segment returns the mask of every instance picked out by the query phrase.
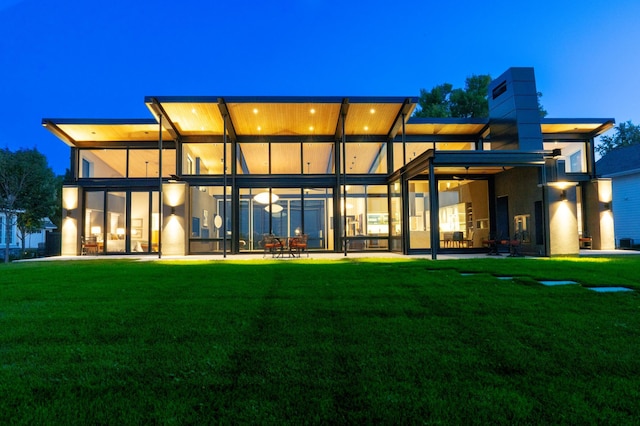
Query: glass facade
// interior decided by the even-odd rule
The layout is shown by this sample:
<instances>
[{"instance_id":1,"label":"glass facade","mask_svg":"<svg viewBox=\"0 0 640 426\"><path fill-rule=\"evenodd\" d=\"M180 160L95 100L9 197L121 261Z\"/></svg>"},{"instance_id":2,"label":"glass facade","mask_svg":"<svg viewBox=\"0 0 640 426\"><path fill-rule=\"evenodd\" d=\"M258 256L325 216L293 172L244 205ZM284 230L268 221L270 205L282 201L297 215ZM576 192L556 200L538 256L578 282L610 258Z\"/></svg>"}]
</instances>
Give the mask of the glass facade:
<instances>
[{"instance_id":1,"label":"glass facade","mask_svg":"<svg viewBox=\"0 0 640 426\"><path fill-rule=\"evenodd\" d=\"M430 202L429 195L429 180L411 180L409 183L408 207L409 211L409 241L411 249L431 249L431 244Z\"/></svg>"},{"instance_id":2,"label":"glass facade","mask_svg":"<svg viewBox=\"0 0 640 426\"><path fill-rule=\"evenodd\" d=\"M545 142L543 146L545 150L555 152L560 155L554 155L559 164L564 166L560 168L566 173L584 173L588 169L586 168L587 160L586 156L587 148L585 141L579 141L575 142Z\"/></svg>"},{"instance_id":3,"label":"glass facade","mask_svg":"<svg viewBox=\"0 0 640 426\"><path fill-rule=\"evenodd\" d=\"M79 150L78 178L142 178L159 177L159 160L158 149L85 149ZM166 177L176 174L176 154L175 149L163 149L162 168L162 174Z\"/></svg>"},{"instance_id":4,"label":"glass facade","mask_svg":"<svg viewBox=\"0 0 640 426\"><path fill-rule=\"evenodd\" d=\"M246 251L264 251L263 242L265 235L272 234L280 238L285 239L304 234L308 235L308 249L325 250L329 249L333 242L333 236L328 230L332 229L330 212L333 205L333 192L331 188L240 188L239 224L241 244L240 249Z\"/></svg>"},{"instance_id":5,"label":"glass facade","mask_svg":"<svg viewBox=\"0 0 640 426\"><path fill-rule=\"evenodd\" d=\"M440 248L475 248L482 247L482 242L489 239L489 226L490 220L489 213L488 180L473 180L467 177L457 177L453 179L438 180L438 190L439 208L438 215Z\"/></svg>"}]
</instances>

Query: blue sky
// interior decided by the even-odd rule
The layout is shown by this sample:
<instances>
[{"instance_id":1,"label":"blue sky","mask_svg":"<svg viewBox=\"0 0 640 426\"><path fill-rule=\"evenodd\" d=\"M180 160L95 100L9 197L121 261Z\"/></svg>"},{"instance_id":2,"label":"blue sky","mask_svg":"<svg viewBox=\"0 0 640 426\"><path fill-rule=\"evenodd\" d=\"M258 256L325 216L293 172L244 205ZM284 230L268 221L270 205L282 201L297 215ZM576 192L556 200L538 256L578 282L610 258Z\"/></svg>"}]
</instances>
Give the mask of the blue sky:
<instances>
[{"instance_id":1,"label":"blue sky","mask_svg":"<svg viewBox=\"0 0 640 426\"><path fill-rule=\"evenodd\" d=\"M467 75L488 73L495 78L510 66L534 66L539 91L543 92L542 102L552 118L592 117L640 123L640 24L640 3L636 0L567 2L542 0L529 2L497 1L378 1L312 0L156 1L114 0L103 2L72 0L0 0L0 109L0 145L12 149L35 147L46 155L53 170L61 175L69 165L69 148L41 126L41 118L151 118L143 100L146 95L219 95L417 96L420 89L447 82L461 88Z\"/></svg>"}]
</instances>

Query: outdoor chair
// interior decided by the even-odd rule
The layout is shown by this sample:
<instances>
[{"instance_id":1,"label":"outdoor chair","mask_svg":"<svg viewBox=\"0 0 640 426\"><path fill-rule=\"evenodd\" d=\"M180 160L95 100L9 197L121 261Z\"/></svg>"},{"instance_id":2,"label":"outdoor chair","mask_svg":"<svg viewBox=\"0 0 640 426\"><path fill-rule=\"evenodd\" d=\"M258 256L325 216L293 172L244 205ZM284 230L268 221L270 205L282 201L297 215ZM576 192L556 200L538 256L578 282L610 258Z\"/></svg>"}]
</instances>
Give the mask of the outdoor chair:
<instances>
[{"instance_id":1,"label":"outdoor chair","mask_svg":"<svg viewBox=\"0 0 640 426\"><path fill-rule=\"evenodd\" d=\"M264 250L263 258L267 253L271 253L275 257L279 252L281 255L284 245L280 239L271 234L264 234L263 237L262 243Z\"/></svg>"},{"instance_id":2,"label":"outdoor chair","mask_svg":"<svg viewBox=\"0 0 640 426\"><path fill-rule=\"evenodd\" d=\"M309 254L307 249L308 241L308 234L302 234L301 236L293 237L289 240L289 250L293 256L295 251L300 258L300 252L306 252L309 258Z\"/></svg>"},{"instance_id":3,"label":"outdoor chair","mask_svg":"<svg viewBox=\"0 0 640 426\"><path fill-rule=\"evenodd\" d=\"M522 234L519 232L514 235L514 236L509 242L509 252L510 252L509 256L512 257L518 257L522 256L521 251L522 239L523 241Z\"/></svg>"}]
</instances>

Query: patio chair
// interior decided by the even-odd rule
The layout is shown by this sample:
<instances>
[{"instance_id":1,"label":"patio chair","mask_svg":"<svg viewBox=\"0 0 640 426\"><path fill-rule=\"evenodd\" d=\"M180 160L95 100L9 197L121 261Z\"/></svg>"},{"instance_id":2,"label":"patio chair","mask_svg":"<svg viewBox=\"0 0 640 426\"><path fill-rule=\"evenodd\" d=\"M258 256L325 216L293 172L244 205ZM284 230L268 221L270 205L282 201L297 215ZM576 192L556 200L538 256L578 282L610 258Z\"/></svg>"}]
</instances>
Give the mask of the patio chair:
<instances>
[{"instance_id":1,"label":"patio chair","mask_svg":"<svg viewBox=\"0 0 640 426\"><path fill-rule=\"evenodd\" d=\"M301 252L306 252L309 258L309 254L307 249L308 243L308 234L303 234L300 236L291 238L289 242L289 248L292 255L296 252L299 258Z\"/></svg>"},{"instance_id":2,"label":"patio chair","mask_svg":"<svg viewBox=\"0 0 640 426\"><path fill-rule=\"evenodd\" d=\"M284 246L281 240L272 234L265 234L264 233L262 243L264 250L263 257L265 257L267 253L271 253L275 257L280 251L280 255Z\"/></svg>"}]
</instances>

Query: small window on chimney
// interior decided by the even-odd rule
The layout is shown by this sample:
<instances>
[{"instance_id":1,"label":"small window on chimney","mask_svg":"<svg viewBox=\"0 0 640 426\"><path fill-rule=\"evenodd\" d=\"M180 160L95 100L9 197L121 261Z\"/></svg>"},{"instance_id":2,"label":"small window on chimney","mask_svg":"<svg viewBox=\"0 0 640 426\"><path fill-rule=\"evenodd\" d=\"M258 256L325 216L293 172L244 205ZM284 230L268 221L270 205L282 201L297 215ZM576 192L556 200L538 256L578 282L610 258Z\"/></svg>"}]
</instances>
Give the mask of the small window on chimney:
<instances>
[{"instance_id":1,"label":"small window on chimney","mask_svg":"<svg viewBox=\"0 0 640 426\"><path fill-rule=\"evenodd\" d=\"M506 92L507 88L506 81L503 82L498 85L498 86L493 89L492 94L493 99L495 99L505 92Z\"/></svg>"}]
</instances>

